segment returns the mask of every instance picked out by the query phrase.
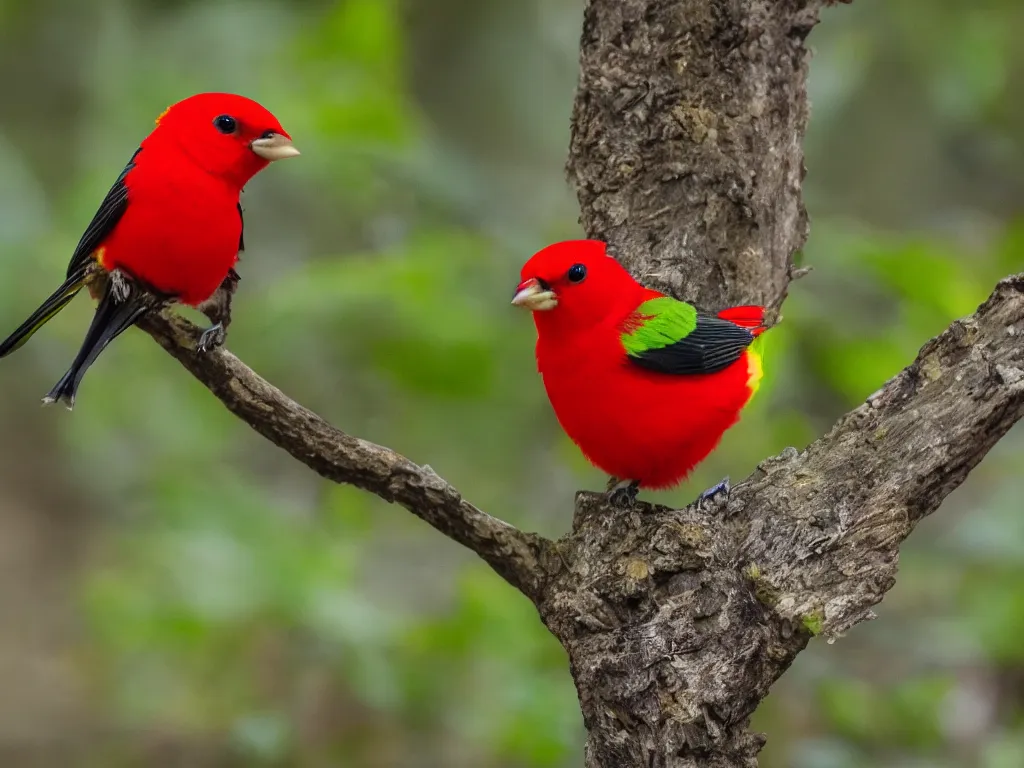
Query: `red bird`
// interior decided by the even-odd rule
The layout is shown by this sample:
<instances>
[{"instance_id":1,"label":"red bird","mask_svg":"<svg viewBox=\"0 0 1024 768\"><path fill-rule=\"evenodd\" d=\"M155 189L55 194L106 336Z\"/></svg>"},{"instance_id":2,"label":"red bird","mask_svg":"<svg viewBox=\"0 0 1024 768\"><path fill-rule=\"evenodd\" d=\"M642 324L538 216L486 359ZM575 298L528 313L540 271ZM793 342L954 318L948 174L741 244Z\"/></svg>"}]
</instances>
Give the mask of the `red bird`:
<instances>
[{"instance_id":1,"label":"red bird","mask_svg":"<svg viewBox=\"0 0 1024 768\"><path fill-rule=\"evenodd\" d=\"M65 282L0 346L0 358L21 347L35 331L67 305L84 285L100 298L94 318L72 366L44 399L45 404L63 400L70 410L83 375L106 345L156 305L151 294L198 308L214 323L199 340L200 352L222 343L230 317L230 302L239 277L233 268L244 245L240 193L247 182L272 161L300 154L273 114L252 100L233 94L203 93L174 104L157 119L155 128L143 141L105 197L71 257ZM142 290L131 281L136 281L149 290Z\"/></svg>"},{"instance_id":2,"label":"red bird","mask_svg":"<svg viewBox=\"0 0 1024 768\"><path fill-rule=\"evenodd\" d=\"M547 393L560 424L592 464L613 476L608 488L615 500L633 502L639 487L666 488L677 484L716 447L725 431L738 421L740 412L756 390L762 374L761 357L754 340L763 332L764 309L756 306L733 307L713 316L700 313L692 306L639 285L598 240L559 242L538 252L524 265L512 304L532 310L538 333L536 359ZM725 482L705 494L729 489Z\"/></svg>"}]
</instances>

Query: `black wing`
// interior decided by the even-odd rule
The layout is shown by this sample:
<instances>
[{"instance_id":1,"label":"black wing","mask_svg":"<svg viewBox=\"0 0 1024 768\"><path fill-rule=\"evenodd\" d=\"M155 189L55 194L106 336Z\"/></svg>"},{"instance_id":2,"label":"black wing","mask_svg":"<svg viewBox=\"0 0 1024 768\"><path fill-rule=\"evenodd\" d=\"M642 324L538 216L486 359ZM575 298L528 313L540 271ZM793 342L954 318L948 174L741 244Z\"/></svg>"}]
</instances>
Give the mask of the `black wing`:
<instances>
[{"instance_id":1,"label":"black wing","mask_svg":"<svg viewBox=\"0 0 1024 768\"><path fill-rule=\"evenodd\" d=\"M231 268L228 275L221 285L221 289L226 290L229 295L233 293L237 284L241 277L234 268ZM241 202L239 202L237 208L242 226L241 226L238 250L240 253L244 251L244 216Z\"/></svg>"},{"instance_id":2,"label":"black wing","mask_svg":"<svg viewBox=\"0 0 1024 768\"><path fill-rule=\"evenodd\" d=\"M240 236L238 250L240 252L244 251L244 216L242 207L240 201L237 206L238 211L242 226L240 232Z\"/></svg>"},{"instance_id":3,"label":"black wing","mask_svg":"<svg viewBox=\"0 0 1024 768\"><path fill-rule=\"evenodd\" d=\"M126 211L128 203L128 190L125 180L127 175L135 166L136 159L142 150L138 148L103 200L99 208L81 238L71 258L67 272L69 278L82 272L91 262L92 253L100 246Z\"/></svg>"},{"instance_id":4,"label":"black wing","mask_svg":"<svg viewBox=\"0 0 1024 768\"><path fill-rule=\"evenodd\" d=\"M630 362L648 370L675 375L715 373L724 369L739 359L744 351L755 338L748 329L717 317L698 315L696 327L689 335L671 345L628 355Z\"/></svg>"}]
</instances>

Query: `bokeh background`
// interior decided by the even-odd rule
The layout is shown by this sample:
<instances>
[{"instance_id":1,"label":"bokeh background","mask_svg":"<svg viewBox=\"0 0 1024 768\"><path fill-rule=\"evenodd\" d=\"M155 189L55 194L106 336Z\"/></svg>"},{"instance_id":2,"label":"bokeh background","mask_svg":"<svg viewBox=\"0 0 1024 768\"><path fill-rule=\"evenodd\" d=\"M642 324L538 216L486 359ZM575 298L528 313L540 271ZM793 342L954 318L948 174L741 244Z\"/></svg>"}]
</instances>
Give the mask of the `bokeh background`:
<instances>
[{"instance_id":1,"label":"bokeh background","mask_svg":"<svg viewBox=\"0 0 1024 768\"><path fill-rule=\"evenodd\" d=\"M548 241L578 235L575 201L563 178L582 0L93 0L0 1L0 326L13 328L49 292L106 189L163 107L194 91L231 89L257 98L276 112L305 154L259 175L246 191L247 243L230 347L259 372L335 424L429 463L486 510L553 537L569 527L573 491L604 483L560 433L534 370L532 322L507 304L522 260ZM82 298L0 367L0 760L3 766L189 766L352 766L356 768L557 768L581 765L582 726L564 655L525 601L474 558L403 511L358 492L327 484L239 423L141 332L129 332L107 351L86 379L74 414L37 405L75 353L92 309ZM1024 7L1016 0L904 0L833 8L815 33L806 195L814 231L803 258L815 271L792 289L783 326L770 334L767 383L742 423L690 484L657 500L684 503L726 474L741 479L765 456L809 442L911 360L920 344L985 299L998 277L1024 268L1024 45ZM759 711L755 724L770 733L764 768L1024 767L1024 431L1009 435L905 548L899 582L871 622L834 645L814 641Z\"/></svg>"}]
</instances>

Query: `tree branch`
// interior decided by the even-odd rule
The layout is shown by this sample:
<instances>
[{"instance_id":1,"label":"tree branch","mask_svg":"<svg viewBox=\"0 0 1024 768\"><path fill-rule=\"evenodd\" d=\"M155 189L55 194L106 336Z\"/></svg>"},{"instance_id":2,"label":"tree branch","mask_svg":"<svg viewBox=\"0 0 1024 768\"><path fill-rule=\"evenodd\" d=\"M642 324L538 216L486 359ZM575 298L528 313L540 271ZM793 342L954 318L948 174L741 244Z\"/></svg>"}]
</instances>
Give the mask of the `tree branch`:
<instances>
[{"instance_id":1,"label":"tree branch","mask_svg":"<svg viewBox=\"0 0 1024 768\"><path fill-rule=\"evenodd\" d=\"M351 484L390 502L398 503L448 537L472 550L512 585L534 600L540 594L545 580L544 561L552 543L536 534L526 533L480 510L462 498L458 491L426 465L419 466L391 449L345 434L293 400L252 371L231 353L221 348L202 355L194 352L200 329L183 318L167 311L148 315L137 324L147 332L235 414L263 436L324 477L335 482Z\"/></svg>"},{"instance_id":2,"label":"tree branch","mask_svg":"<svg viewBox=\"0 0 1024 768\"><path fill-rule=\"evenodd\" d=\"M740 563L757 572L779 615L811 622L815 629L833 637L871 615L869 610L895 582L899 546L920 519L934 511L1024 413L1024 273L1003 280L974 315L956 322L921 349L916 361L806 450L765 468L729 502L730 511L741 509L749 529L740 550Z\"/></svg>"}]
</instances>

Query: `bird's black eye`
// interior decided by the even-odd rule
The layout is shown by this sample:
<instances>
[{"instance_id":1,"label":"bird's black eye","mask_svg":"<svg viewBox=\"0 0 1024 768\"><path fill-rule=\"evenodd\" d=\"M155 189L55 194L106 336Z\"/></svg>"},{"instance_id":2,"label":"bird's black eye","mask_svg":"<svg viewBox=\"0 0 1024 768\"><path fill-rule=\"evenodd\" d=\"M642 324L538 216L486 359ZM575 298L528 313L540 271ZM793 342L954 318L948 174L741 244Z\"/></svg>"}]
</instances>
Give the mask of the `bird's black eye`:
<instances>
[{"instance_id":1,"label":"bird's black eye","mask_svg":"<svg viewBox=\"0 0 1024 768\"><path fill-rule=\"evenodd\" d=\"M586 276L586 269L585 265L577 263L570 267L567 274L569 281L573 283L578 283L584 280Z\"/></svg>"},{"instance_id":2,"label":"bird's black eye","mask_svg":"<svg viewBox=\"0 0 1024 768\"><path fill-rule=\"evenodd\" d=\"M214 119L213 124L218 131L223 134L231 134L235 132L237 128L237 123L236 119L228 115L220 115Z\"/></svg>"}]
</instances>

